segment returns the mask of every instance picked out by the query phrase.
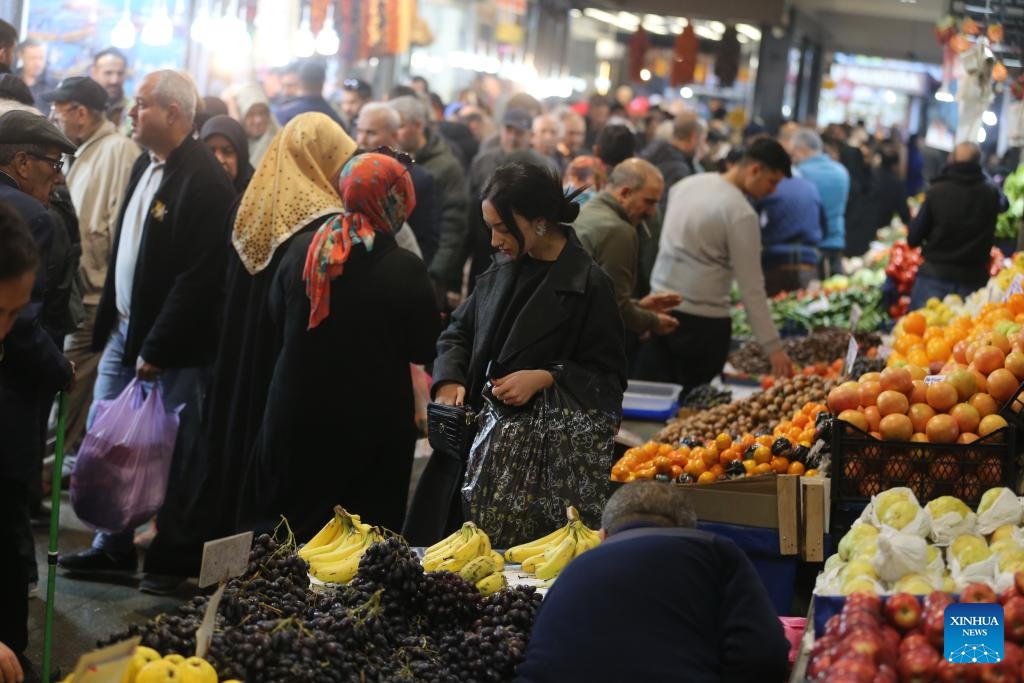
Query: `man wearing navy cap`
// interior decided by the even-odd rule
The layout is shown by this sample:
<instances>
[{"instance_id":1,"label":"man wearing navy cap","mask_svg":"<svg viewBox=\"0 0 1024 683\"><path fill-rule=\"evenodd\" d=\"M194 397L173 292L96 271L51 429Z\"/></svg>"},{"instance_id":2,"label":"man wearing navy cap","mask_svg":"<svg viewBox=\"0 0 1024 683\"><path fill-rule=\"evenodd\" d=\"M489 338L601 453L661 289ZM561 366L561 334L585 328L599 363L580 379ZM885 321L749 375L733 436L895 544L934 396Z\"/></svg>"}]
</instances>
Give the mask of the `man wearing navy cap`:
<instances>
[{"instance_id":1,"label":"man wearing navy cap","mask_svg":"<svg viewBox=\"0 0 1024 683\"><path fill-rule=\"evenodd\" d=\"M65 340L65 352L78 368L79 381L69 396L66 443L73 452L83 437L100 355L91 348L94 322L110 259L117 217L129 179L132 166L141 153L139 146L129 138L119 134L114 124L106 119L109 92L91 77L76 76L63 79L56 89L43 94L41 98L52 103L50 118L79 149L65 161L64 172L71 198L77 212L82 240L82 251L77 280L84 309L84 323ZM65 470L69 474L75 459L67 458Z\"/></svg>"}]
</instances>

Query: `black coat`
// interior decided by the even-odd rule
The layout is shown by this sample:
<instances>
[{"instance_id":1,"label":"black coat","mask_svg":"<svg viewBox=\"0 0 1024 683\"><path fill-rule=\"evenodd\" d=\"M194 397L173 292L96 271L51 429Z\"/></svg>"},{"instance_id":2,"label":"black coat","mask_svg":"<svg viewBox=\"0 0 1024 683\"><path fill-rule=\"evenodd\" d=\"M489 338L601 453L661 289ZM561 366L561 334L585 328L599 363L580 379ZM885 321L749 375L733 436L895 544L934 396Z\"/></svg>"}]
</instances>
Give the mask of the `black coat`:
<instances>
[{"instance_id":1,"label":"black coat","mask_svg":"<svg viewBox=\"0 0 1024 683\"><path fill-rule=\"evenodd\" d=\"M507 301L514 289L520 261L493 266L479 276L474 293L454 312L451 323L438 340L438 356L432 374L434 388L445 382L456 382L466 387L466 403L480 409L487 365L492 360L509 372L527 369L553 369L557 384L590 408L621 413L622 396L626 386L625 334L610 279L584 250L572 229L567 227L569 239L547 275L516 319L496 358L491 358L494 337ZM461 467L444 454L434 453L424 472L405 526L406 537L414 544L428 544L440 539L443 529L455 526L458 504L452 500L461 481ZM448 520L437 519L449 509Z\"/></svg>"},{"instance_id":2,"label":"black coat","mask_svg":"<svg viewBox=\"0 0 1024 683\"><path fill-rule=\"evenodd\" d=\"M398 530L404 518L417 431L410 363L425 364L432 360L441 321L427 268L419 258L397 246L392 236L378 234L372 253L357 247L346 264L342 275L331 281L330 314L316 328L308 330L310 305L302 275L312 234L305 234L292 239L269 290L268 312L283 343L275 364L261 426L243 488L241 521L255 527L272 526L283 513L299 538L309 538L330 518L333 505L342 505L368 523Z\"/></svg>"},{"instance_id":3,"label":"black coat","mask_svg":"<svg viewBox=\"0 0 1024 683\"><path fill-rule=\"evenodd\" d=\"M188 137L168 156L161 183L147 211L134 278L129 322L123 364L134 367L138 355L159 368L176 368L200 366L211 362L216 345L221 298L210 293L220 291L228 242L226 235L227 216L237 194L228 176L204 143ZM142 154L134 165L118 221L112 254L94 328L93 347L101 351L118 321L115 288L116 263L122 224L128 202L150 161L149 154Z\"/></svg>"},{"instance_id":4,"label":"black coat","mask_svg":"<svg viewBox=\"0 0 1024 683\"><path fill-rule=\"evenodd\" d=\"M969 285L979 288L984 286L988 278L988 270L998 214L1006 208L1005 199L998 187L989 181L978 163L962 162L949 165L938 177L934 178L918 213L909 226L908 241L910 246L922 246L923 263L919 271L920 275Z\"/></svg>"},{"instance_id":5,"label":"black coat","mask_svg":"<svg viewBox=\"0 0 1024 683\"><path fill-rule=\"evenodd\" d=\"M41 454L42 442L38 426L43 415L47 414L55 393L69 382L72 376L71 366L44 326L44 307L53 284L46 281L46 273L58 227L41 203L19 189L13 179L0 172L0 202L8 204L27 224L39 252L40 262L29 305L22 311L2 343L3 353L0 365L0 477L27 483L32 472L38 471L37 461Z\"/></svg>"}]
</instances>

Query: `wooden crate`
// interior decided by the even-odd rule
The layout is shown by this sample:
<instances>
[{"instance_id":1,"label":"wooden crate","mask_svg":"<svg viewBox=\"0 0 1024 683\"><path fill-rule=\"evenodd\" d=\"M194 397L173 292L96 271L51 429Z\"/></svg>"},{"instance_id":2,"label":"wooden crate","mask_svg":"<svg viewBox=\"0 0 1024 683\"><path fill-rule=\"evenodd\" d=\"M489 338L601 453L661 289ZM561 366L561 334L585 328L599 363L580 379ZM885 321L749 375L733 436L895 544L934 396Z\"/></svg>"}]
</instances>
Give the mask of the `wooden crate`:
<instances>
[{"instance_id":1,"label":"wooden crate","mask_svg":"<svg viewBox=\"0 0 1024 683\"><path fill-rule=\"evenodd\" d=\"M800 506L800 477L795 475L764 475L716 482L703 485L690 484L684 485L698 520L763 528L779 529L779 554L786 556L800 554L801 523Z\"/></svg>"}]
</instances>

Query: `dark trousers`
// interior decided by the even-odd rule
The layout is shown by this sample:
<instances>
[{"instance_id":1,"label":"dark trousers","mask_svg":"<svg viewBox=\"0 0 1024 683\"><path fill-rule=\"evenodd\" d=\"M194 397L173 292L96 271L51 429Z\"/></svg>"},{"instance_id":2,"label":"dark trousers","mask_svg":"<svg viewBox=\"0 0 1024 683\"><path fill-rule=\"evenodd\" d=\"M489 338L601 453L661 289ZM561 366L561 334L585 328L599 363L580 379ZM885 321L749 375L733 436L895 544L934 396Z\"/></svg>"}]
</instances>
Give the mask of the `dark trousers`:
<instances>
[{"instance_id":1,"label":"dark trousers","mask_svg":"<svg viewBox=\"0 0 1024 683\"><path fill-rule=\"evenodd\" d=\"M942 299L949 294L956 294L965 298L985 285L984 280L980 284L968 284L922 275L918 273L911 294L910 311L925 307L930 298Z\"/></svg>"},{"instance_id":2,"label":"dark trousers","mask_svg":"<svg viewBox=\"0 0 1024 683\"><path fill-rule=\"evenodd\" d=\"M641 380L677 383L683 386L685 392L699 385L708 383L721 372L728 356L731 337L731 318L711 318L675 312L671 314L679 320L679 327L671 335L655 336L640 345L637 355L635 377Z\"/></svg>"},{"instance_id":3,"label":"dark trousers","mask_svg":"<svg viewBox=\"0 0 1024 683\"><path fill-rule=\"evenodd\" d=\"M787 264L769 268L764 268L766 295L771 297L782 292L791 292L806 288L817 275L815 266L807 264Z\"/></svg>"},{"instance_id":4,"label":"dark trousers","mask_svg":"<svg viewBox=\"0 0 1024 683\"><path fill-rule=\"evenodd\" d=\"M839 275L843 274L842 259L842 249L833 249L819 248L821 258L819 262L819 275L822 280L826 279L834 275Z\"/></svg>"},{"instance_id":5,"label":"dark trousers","mask_svg":"<svg viewBox=\"0 0 1024 683\"><path fill-rule=\"evenodd\" d=\"M28 603L26 566L19 552L19 544L26 534L31 537L31 531L27 503L27 488L25 483L0 477L0 640L18 655L22 654L26 647L28 638L27 627Z\"/></svg>"}]
</instances>

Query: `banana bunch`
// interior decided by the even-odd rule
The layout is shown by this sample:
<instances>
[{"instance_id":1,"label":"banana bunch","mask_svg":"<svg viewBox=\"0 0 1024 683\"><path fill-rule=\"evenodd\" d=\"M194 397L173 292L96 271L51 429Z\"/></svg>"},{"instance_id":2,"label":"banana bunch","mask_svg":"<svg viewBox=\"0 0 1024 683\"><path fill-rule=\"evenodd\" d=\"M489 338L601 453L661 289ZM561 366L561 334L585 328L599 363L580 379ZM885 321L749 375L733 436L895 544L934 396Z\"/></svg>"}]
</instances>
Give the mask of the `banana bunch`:
<instances>
[{"instance_id":1,"label":"banana bunch","mask_svg":"<svg viewBox=\"0 0 1024 683\"><path fill-rule=\"evenodd\" d=\"M474 584L484 596L490 595L507 586L507 580L503 572L505 561L501 554L491 550L488 554L479 556L469 561L459 570L459 574L469 582Z\"/></svg>"},{"instance_id":2,"label":"banana bunch","mask_svg":"<svg viewBox=\"0 0 1024 683\"><path fill-rule=\"evenodd\" d=\"M600 538L597 532L585 526L580 519L575 508L570 506L567 510L567 524L561 528L542 538L507 549L504 556L508 562L521 564L523 571L534 574L540 580L547 581L557 576L572 559L582 553L599 545Z\"/></svg>"},{"instance_id":3,"label":"banana bunch","mask_svg":"<svg viewBox=\"0 0 1024 683\"><path fill-rule=\"evenodd\" d=\"M362 522L358 515L352 515L340 506L336 506L334 516L298 553L310 566L310 574L323 582L340 584L349 582L356 574L361 557L373 543L383 541L384 537L377 528Z\"/></svg>"},{"instance_id":4,"label":"banana bunch","mask_svg":"<svg viewBox=\"0 0 1024 683\"><path fill-rule=\"evenodd\" d=\"M424 570L428 572L443 571L459 572L474 559L481 557L488 557L492 553L490 540L486 533L471 522L466 522L459 530L426 550L422 561Z\"/></svg>"}]
</instances>

